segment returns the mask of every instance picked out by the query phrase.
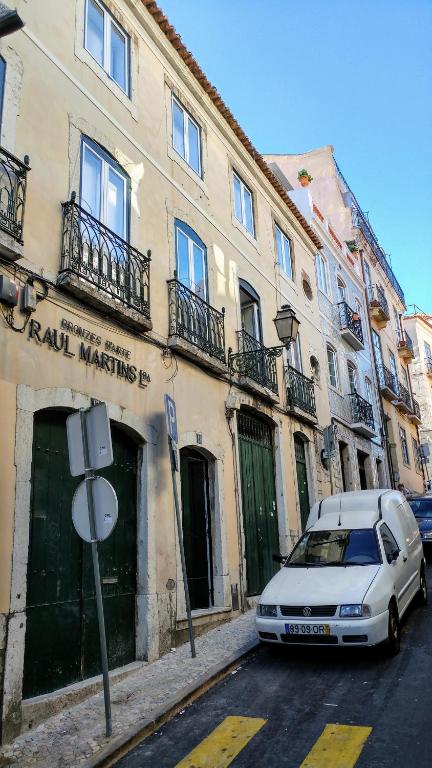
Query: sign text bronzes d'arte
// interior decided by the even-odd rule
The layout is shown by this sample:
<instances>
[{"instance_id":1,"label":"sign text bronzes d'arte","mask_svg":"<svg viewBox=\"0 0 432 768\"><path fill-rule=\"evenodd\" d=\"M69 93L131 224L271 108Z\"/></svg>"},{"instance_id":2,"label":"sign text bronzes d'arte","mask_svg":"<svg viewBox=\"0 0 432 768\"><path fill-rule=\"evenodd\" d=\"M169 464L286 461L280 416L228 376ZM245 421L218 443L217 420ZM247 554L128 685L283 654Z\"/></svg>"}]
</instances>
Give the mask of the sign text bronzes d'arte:
<instances>
[{"instance_id":1,"label":"sign text bronzes d'arte","mask_svg":"<svg viewBox=\"0 0 432 768\"><path fill-rule=\"evenodd\" d=\"M89 366L93 366L101 371L132 383L136 382L139 387L144 388L150 383L150 376L146 371L139 369L129 361L131 357L131 351L109 340L103 340L101 336L89 330L63 318L60 323L61 328L42 327L41 323L34 319L30 320L29 325L28 338L35 341L39 345L45 344L56 352L62 352L67 358L75 358ZM78 342L74 352L72 348L72 335L82 340Z\"/></svg>"}]
</instances>

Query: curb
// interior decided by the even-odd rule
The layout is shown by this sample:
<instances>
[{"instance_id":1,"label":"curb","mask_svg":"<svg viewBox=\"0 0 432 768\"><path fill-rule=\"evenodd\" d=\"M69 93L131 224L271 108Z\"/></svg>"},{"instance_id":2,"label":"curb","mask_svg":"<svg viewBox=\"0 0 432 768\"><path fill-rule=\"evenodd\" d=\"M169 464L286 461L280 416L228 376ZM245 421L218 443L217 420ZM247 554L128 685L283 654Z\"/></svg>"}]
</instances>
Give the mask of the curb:
<instances>
[{"instance_id":1,"label":"curb","mask_svg":"<svg viewBox=\"0 0 432 768\"><path fill-rule=\"evenodd\" d=\"M153 713L151 717L143 719L138 725L134 724L127 732L113 738L108 745L101 749L99 754L86 761L79 764L81 768L108 768L113 765L133 748L174 716L182 709L197 699L215 684L229 674L233 667L237 667L240 659L249 655L259 647L259 641L255 639L240 648L223 661L214 665L206 672L200 676L191 684L180 689Z\"/></svg>"}]
</instances>

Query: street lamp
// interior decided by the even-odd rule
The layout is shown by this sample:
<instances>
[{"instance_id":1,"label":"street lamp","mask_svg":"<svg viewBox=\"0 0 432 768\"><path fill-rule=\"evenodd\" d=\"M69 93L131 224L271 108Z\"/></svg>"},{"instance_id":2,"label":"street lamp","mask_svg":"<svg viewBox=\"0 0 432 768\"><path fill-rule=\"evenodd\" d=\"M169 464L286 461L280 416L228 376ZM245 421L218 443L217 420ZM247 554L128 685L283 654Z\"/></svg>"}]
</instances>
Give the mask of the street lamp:
<instances>
[{"instance_id":1,"label":"street lamp","mask_svg":"<svg viewBox=\"0 0 432 768\"><path fill-rule=\"evenodd\" d=\"M281 309L278 311L274 320L278 337L284 347L288 348L290 344L295 342L297 337L300 322L296 316L294 310L288 305L282 305Z\"/></svg>"},{"instance_id":2,"label":"street lamp","mask_svg":"<svg viewBox=\"0 0 432 768\"><path fill-rule=\"evenodd\" d=\"M20 29L24 26L24 23L18 14L16 10L9 8L4 2L0 1L0 37L3 37L12 33Z\"/></svg>"}]
</instances>

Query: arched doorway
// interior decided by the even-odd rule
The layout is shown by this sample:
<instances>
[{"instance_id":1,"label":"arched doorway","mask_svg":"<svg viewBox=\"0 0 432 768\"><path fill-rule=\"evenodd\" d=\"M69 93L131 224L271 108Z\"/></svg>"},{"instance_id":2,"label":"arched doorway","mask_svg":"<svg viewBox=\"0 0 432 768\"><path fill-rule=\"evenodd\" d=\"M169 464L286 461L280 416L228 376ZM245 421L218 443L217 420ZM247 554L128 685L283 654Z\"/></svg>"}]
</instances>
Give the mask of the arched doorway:
<instances>
[{"instance_id":1,"label":"arched doorway","mask_svg":"<svg viewBox=\"0 0 432 768\"><path fill-rule=\"evenodd\" d=\"M30 528L23 694L25 698L52 691L100 672L99 643L90 545L83 543L74 530L71 518L71 500L79 479L70 477L68 460L65 411L46 410L35 413L34 426ZM135 630L137 523L136 506L137 484L137 445L125 432L112 423L113 465L100 473L111 482L117 493L119 505L119 519L113 534L99 546L99 555L107 636L109 667L114 668L135 660Z\"/></svg>"},{"instance_id":2,"label":"arched doorway","mask_svg":"<svg viewBox=\"0 0 432 768\"><path fill-rule=\"evenodd\" d=\"M209 472L208 459L203 455L193 448L185 447L180 450L181 489L182 503L182 523L183 537L191 610L210 608L214 605L213 566L213 542L212 519L210 507L209 480Z\"/></svg>"},{"instance_id":3,"label":"arched doorway","mask_svg":"<svg viewBox=\"0 0 432 768\"><path fill-rule=\"evenodd\" d=\"M305 439L300 434L294 434L294 443L296 466L297 482L298 496L300 511L301 527L303 532L305 530L310 510L310 499L308 483L308 472Z\"/></svg>"},{"instance_id":4,"label":"arched doorway","mask_svg":"<svg viewBox=\"0 0 432 768\"><path fill-rule=\"evenodd\" d=\"M279 552L279 534L276 502L273 429L269 423L249 412L240 411L238 415L238 434L245 546L247 593L251 595L259 594L279 567L272 560L273 553Z\"/></svg>"}]
</instances>

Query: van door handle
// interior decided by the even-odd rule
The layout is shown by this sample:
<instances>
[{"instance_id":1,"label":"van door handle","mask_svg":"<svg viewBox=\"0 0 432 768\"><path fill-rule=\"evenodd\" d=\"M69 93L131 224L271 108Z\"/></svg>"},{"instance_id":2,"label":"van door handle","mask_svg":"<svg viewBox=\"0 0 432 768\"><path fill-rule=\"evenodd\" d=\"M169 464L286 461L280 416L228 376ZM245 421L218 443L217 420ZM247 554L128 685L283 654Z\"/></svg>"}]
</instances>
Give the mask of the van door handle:
<instances>
[{"instance_id":1,"label":"van door handle","mask_svg":"<svg viewBox=\"0 0 432 768\"><path fill-rule=\"evenodd\" d=\"M403 562L407 562L407 558L408 560L407 556L403 556Z\"/></svg>"}]
</instances>

